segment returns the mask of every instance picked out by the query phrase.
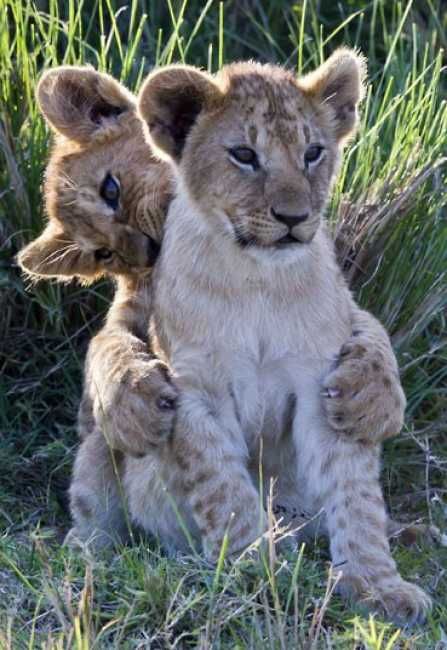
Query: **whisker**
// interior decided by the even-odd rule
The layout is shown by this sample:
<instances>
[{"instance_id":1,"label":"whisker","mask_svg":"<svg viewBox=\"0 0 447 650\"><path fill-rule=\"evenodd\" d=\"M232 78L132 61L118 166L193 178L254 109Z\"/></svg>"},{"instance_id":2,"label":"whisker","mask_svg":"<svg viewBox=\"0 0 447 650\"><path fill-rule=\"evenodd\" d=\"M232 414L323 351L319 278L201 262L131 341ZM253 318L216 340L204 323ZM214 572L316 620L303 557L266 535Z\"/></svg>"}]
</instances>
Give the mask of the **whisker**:
<instances>
[{"instance_id":1,"label":"whisker","mask_svg":"<svg viewBox=\"0 0 447 650\"><path fill-rule=\"evenodd\" d=\"M79 188L79 184L71 177L65 172L62 172L61 176L65 187L69 189L76 190Z\"/></svg>"},{"instance_id":2,"label":"whisker","mask_svg":"<svg viewBox=\"0 0 447 650\"><path fill-rule=\"evenodd\" d=\"M52 252L47 256L37 265L37 270L47 265L53 265L62 262L67 255L72 252L80 252L78 247L74 242L66 247L58 249Z\"/></svg>"}]
</instances>

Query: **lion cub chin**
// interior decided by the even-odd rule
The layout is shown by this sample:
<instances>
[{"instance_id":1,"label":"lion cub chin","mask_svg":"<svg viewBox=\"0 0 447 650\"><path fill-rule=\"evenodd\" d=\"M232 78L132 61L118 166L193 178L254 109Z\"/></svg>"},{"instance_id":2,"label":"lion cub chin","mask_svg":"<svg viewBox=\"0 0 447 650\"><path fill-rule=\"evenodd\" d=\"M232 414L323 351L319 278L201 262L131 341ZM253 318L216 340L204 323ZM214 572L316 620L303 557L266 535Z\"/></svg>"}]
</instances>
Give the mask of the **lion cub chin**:
<instances>
[{"instance_id":1,"label":"lion cub chin","mask_svg":"<svg viewBox=\"0 0 447 650\"><path fill-rule=\"evenodd\" d=\"M356 330L359 345L346 353L354 366L368 357L371 340L363 331L379 335L379 324L357 307L336 265L332 243L320 221L340 162L342 146L355 130L358 104L363 94L364 61L353 51L342 49L311 74L301 79L277 66L242 63L225 66L216 78L188 66L171 66L151 74L140 92L139 107L151 145L170 161L176 174L176 195L168 212L163 247L154 280L154 331L159 349L172 367L181 393L176 430L197 443L195 453L183 459L190 486L193 513L209 553L215 552L226 531L235 547L257 536L261 517L257 470L262 449L264 496L275 480L275 505L284 506L285 520L294 507L311 515L323 510L334 566L341 568L340 590L400 621L421 621L431 601L421 589L401 579L390 551L386 533L386 513L379 481L380 448L376 439L357 434L365 415L358 410L341 436L338 430L347 416L343 411L327 418L325 380L333 370L333 360ZM384 380L392 389L391 411L381 418L382 436L389 425L398 431L399 417L390 425L390 412L401 414L402 400L395 362L383 361L369 358L383 395ZM145 461L141 461L141 471L128 478L128 492L138 491ZM144 499L140 493L134 518L145 522ZM379 346L385 350L384 335Z\"/></svg>"}]
</instances>

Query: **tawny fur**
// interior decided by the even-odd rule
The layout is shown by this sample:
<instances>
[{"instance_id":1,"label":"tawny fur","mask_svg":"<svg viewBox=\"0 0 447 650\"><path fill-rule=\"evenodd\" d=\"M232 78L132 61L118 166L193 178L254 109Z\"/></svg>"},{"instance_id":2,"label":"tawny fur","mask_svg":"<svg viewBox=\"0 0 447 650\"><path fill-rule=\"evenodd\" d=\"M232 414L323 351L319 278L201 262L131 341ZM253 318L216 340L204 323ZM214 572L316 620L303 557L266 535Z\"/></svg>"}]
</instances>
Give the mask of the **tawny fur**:
<instances>
[{"instance_id":1,"label":"tawny fur","mask_svg":"<svg viewBox=\"0 0 447 650\"><path fill-rule=\"evenodd\" d=\"M107 76L88 71L87 78L95 83L82 102L82 120L77 113L76 122L86 122L76 140L59 137L47 172L46 193L50 222L46 232L20 255L22 266L35 275L90 278L106 272L119 278L117 294L104 329L91 343L87 362L85 388L79 418L80 436L90 436L81 446L75 466L71 491L75 533L85 540L95 535L100 545L126 533L121 498L109 446L128 452L115 466L124 476L124 485L135 519L173 548L188 548L170 499L165 498L167 486L194 537L203 537L211 556L219 549L223 527L234 510L230 541L233 552L253 538L253 524L246 518L259 510L259 497L248 476L257 474L259 426L274 430L291 422L295 406L295 393L279 396L278 409L271 413L260 411L256 431L251 431L252 440L235 451L234 439L224 446L208 427L190 437L188 426L173 439L165 438L172 426L172 413L163 415L156 407L159 395L175 399L176 389L166 380L164 367L149 355L146 340L147 323L152 309L151 279L147 272L148 260L135 238L131 247L116 235L124 224L134 236L136 228L159 240L171 175L166 165L155 161L141 139L141 126L135 121L133 98ZM334 353L338 360L324 382L327 397L321 400L332 427L348 440L364 441L354 450L369 457L369 445L400 430L404 405L394 357L384 330L368 313L353 310L347 333ZM65 104L77 90L76 75L81 75L85 86L85 69L67 69L44 76L42 108L53 127L61 124L49 99L48 86L57 86L68 73L70 84L61 84L59 107L67 124ZM288 486L287 472L278 471L295 455L294 444L279 445L276 463L265 462L269 475L280 473L285 498L275 506L295 524L294 514L302 503L296 498L294 478ZM193 355L188 372L209 397L214 391L216 364L224 378L228 370L207 356L201 359L200 372ZM105 206L97 193L101 182L108 171L120 179L122 192L119 209L116 213ZM276 187L281 211L303 199L305 192L287 186L287 174ZM234 420L234 388L228 400L222 400L218 392L212 396L211 412L225 412L224 421L228 424ZM250 229L268 248L271 226L260 211L258 220L253 212ZM122 114L97 119L105 96L112 104L126 107ZM277 122L276 139L290 141L294 131ZM265 382L275 396L277 376L266 366ZM115 252L112 260L97 260L93 252L104 247ZM210 110L217 107L222 96L211 85ZM216 180L209 195L220 201L218 171L212 170ZM166 152L180 159L181 149L176 144L170 151L168 142ZM257 102L248 96L247 111L251 115ZM281 82L283 72L271 67L268 71ZM244 82L239 95L233 101L245 102ZM150 455L141 461L131 457L150 450ZM93 104L95 108L96 126L89 124ZM258 127L249 129L250 138L257 137ZM209 77L202 75L203 87L209 87ZM62 256L61 242L70 243ZM242 413L246 407L245 399L239 398ZM241 287L241 300L245 300L245 287ZM281 111L281 97L274 110ZM240 358L242 375L246 360ZM172 69L174 83L178 72ZM233 103L226 98L226 109Z\"/></svg>"},{"instance_id":2,"label":"tawny fur","mask_svg":"<svg viewBox=\"0 0 447 650\"><path fill-rule=\"evenodd\" d=\"M257 494L259 461L263 466L264 496L272 479L276 480L275 501L286 514L297 510L313 515L323 510L334 565L342 570L341 589L400 621L421 621L431 601L421 589L401 579L390 551L386 533L386 512L379 482L379 439L401 427L403 396L386 334L374 318L357 307L336 265L333 245L320 221L339 162L342 145L355 128L357 107L362 95L363 61L350 51L341 50L307 78L298 81L282 68L249 63L226 66L215 79L190 67L175 66L150 75L140 94L140 111L147 124L150 141L175 163L177 188L167 219L161 257L156 267L153 330L159 353L170 365L181 394L173 441L179 446L182 439L188 441L188 454L183 461L189 504L209 554L216 557L226 530L232 552L258 535L262 515ZM147 479L146 460L132 462L132 471L126 474L126 488L133 517L149 530L152 526L153 500L149 482L142 492L141 481ZM316 162L306 163L307 151L317 144L324 149ZM234 153L242 148L256 153L248 165ZM375 385L367 396L363 383L365 369ZM375 402L378 413L372 420L367 412ZM367 435L372 422L377 424L375 434ZM191 441L197 442L194 456L191 452ZM174 496L176 486L167 484Z\"/></svg>"},{"instance_id":3,"label":"tawny fur","mask_svg":"<svg viewBox=\"0 0 447 650\"><path fill-rule=\"evenodd\" d=\"M176 391L165 364L154 358L147 343L148 322L151 311L151 271L159 247L166 210L171 196L171 174L167 165L154 158L144 139L141 121L136 115L136 98L111 77L88 68L67 66L46 72L38 85L37 98L42 112L56 135L45 176L44 193L48 224L43 233L20 252L18 260L22 268L31 278L52 277L65 280L75 277L86 284L103 275L111 276L116 282L115 298L104 326L90 343L86 361L83 396L78 414L78 431L83 442L77 455L71 487L71 509L77 535L84 539L94 538L97 547L122 537L126 529L117 479L110 449L133 455L140 455L165 442L171 433L175 416ZM116 206L110 206L101 195L101 187L107 175L111 175L119 185L119 199Z\"/></svg>"}]
</instances>

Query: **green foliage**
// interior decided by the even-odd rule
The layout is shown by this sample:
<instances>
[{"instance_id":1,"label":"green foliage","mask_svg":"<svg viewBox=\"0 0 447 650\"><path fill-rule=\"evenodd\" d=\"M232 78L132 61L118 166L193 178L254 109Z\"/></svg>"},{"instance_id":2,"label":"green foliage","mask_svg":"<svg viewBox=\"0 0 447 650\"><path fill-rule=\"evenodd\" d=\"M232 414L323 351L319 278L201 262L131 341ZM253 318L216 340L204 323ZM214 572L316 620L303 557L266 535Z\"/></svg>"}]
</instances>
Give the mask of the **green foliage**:
<instances>
[{"instance_id":1,"label":"green foliage","mask_svg":"<svg viewBox=\"0 0 447 650\"><path fill-rule=\"evenodd\" d=\"M431 648L446 641L447 589L445 548L395 549L404 576L416 579L432 592L437 607L426 628L409 633L355 616L333 596L325 565L327 552L319 547L268 563L245 557L231 567L222 559L216 572L196 558L167 559L151 541L98 561L77 556L59 546L68 525L66 491L76 439L74 427L85 347L108 305L110 291L105 282L90 289L45 283L30 287L21 279L14 261L15 252L42 229L41 180L48 149L48 134L34 101L34 88L42 69L63 63L90 64L114 74L134 90L152 66L184 60L215 71L226 61L249 57L284 64L300 73L308 71L342 43L360 48L368 58L369 84L359 137L349 148L328 216L334 231L340 259L360 302L382 319L393 337L409 402L406 432L386 445L384 487L392 510L412 518L423 517L445 528L447 375L446 328L447 282L447 232L445 178L447 147L447 115L445 73L447 14L445 0L333 2L262 0L129 0L128 4L115 0L0 0L0 475L0 648L212 647L221 648Z\"/></svg>"}]
</instances>

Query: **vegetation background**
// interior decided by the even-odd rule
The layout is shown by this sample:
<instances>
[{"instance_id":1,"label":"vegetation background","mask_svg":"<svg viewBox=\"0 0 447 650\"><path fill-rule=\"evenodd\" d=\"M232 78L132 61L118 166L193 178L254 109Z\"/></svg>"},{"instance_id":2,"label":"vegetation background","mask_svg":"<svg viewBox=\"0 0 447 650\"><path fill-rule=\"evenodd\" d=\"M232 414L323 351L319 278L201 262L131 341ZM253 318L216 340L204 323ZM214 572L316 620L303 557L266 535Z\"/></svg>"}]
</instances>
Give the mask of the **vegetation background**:
<instances>
[{"instance_id":1,"label":"vegetation background","mask_svg":"<svg viewBox=\"0 0 447 650\"><path fill-rule=\"evenodd\" d=\"M447 516L447 353L445 333L447 294L447 241L446 196L447 115L444 47L447 40L447 4L444 0L372 1L210 0L80 0L0 0L0 633L0 648L299 648L447 648L447 548L423 540L410 550L395 543L393 552L405 576L423 585L434 596L435 608L425 627L403 631L350 609L331 593L328 548L321 543L277 559L241 559L233 565L206 566L198 557L167 558L154 541L146 541L102 558L81 557L59 545L69 524L66 492L77 441L74 427L85 349L108 307L111 291L105 282L90 288L42 283L31 288L19 275L14 256L20 247L42 230L41 182L50 138L35 105L34 88L42 69L64 63L90 63L117 76L134 90L152 66L181 60L215 70L226 61L250 58L281 63L301 73L313 68L341 43L359 47L368 57L370 83L359 138L350 146L329 214L341 262L360 302L380 318L392 335L409 403L404 433L387 443L384 455L383 485L391 511L405 520L435 523L445 532Z\"/></svg>"}]
</instances>

